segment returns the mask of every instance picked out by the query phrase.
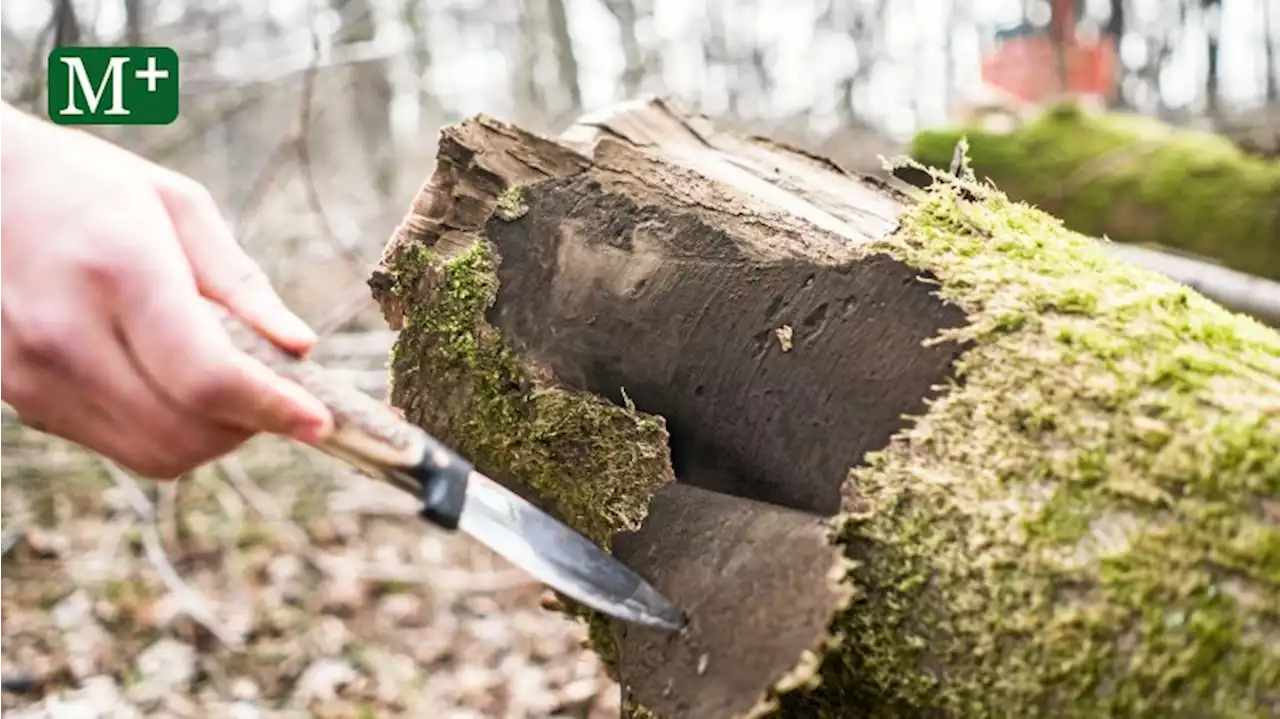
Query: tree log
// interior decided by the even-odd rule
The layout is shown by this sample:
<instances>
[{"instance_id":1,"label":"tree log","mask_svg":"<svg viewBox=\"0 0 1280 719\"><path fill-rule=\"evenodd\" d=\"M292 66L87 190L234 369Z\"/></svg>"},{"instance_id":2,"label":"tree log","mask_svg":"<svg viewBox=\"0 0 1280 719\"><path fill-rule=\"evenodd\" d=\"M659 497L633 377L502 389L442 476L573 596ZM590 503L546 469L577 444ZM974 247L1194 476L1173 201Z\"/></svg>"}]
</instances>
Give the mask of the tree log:
<instances>
[{"instance_id":1,"label":"tree log","mask_svg":"<svg viewBox=\"0 0 1280 719\"><path fill-rule=\"evenodd\" d=\"M779 143L731 134L660 99L644 99L610 108L550 140L482 115L442 130L437 166L388 244L370 285L398 339L392 354L391 402L488 472L608 548L689 612L690 626L678 635L625 626L566 602L567 611L589 621L591 644L619 679L629 716L667 718L921 716L1266 716L1280 710L1280 334L1157 274L1116 259L1050 216L985 187L948 177L911 197Z\"/></svg>"},{"instance_id":2,"label":"tree log","mask_svg":"<svg viewBox=\"0 0 1280 719\"><path fill-rule=\"evenodd\" d=\"M1219 119L1213 123L1215 131L1230 139L1245 152L1257 156L1280 160L1280 101L1270 103Z\"/></svg>"},{"instance_id":3,"label":"tree log","mask_svg":"<svg viewBox=\"0 0 1280 719\"><path fill-rule=\"evenodd\" d=\"M972 166L980 179L989 179L1011 198L1028 202L1064 221L1071 230L1124 243L1165 247L1218 261L1240 272L1280 280L1280 161L1247 154L1228 139L1207 132L1177 129L1153 119L1119 113L1097 114L1069 104L1058 107L1012 129L989 127L977 122L970 126L919 132L911 144L910 156L928 165L948 168L956 141L964 134L969 138Z\"/></svg>"}]
</instances>

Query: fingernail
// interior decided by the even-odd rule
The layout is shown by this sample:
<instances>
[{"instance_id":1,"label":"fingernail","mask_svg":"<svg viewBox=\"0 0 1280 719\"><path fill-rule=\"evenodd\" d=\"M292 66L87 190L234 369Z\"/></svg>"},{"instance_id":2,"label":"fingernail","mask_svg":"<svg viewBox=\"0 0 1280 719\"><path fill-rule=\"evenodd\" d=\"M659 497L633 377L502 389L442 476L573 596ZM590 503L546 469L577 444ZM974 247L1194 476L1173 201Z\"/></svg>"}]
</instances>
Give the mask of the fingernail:
<instances>
[{"instance_id":1,"label":"fingernail","mask_svg":"<svg viewBox=\"0 0 1280 719\"><path fill-rule=\"evenodd\" d=\"M258 294L257 299L247 305L258 309L254 313L259 317L266 330L274 335L278 341L302 349L309 347L318 340L317 333L300 317L292 311L280 296L273 291L268 290Z\"/></svg>"},{"instance_id":2,"label":"fingernail","mask_svg":"<svg viewBox=\"0 0 1280 719\"><path fill-rule=\"evenodd\" d=\"M280 314L282 331L299 344L310 345L317 341L318 335L305 321L290 311L281 302L281 310Z\"/></svg>"},{"instance_id":3,"label":"fingernail","mask_svg":"<svg viewBox=\"0 0 1280 719\"><path fill-rule=\"evenodd\" d=\"M303 443L313 445L322 442L332 429L330 421L307 419L296 424L289 434L293 439Z\"/></svg>"},{"instance_id":4,"label":"fingernail","mask_svg":"<svg viewBox=\"0 0 1280 719\"><path fill-rule=\"evenodd\" d=\"M293 439L309 444L317 444L326 438L333 428L332 412L322 401L300 386L292 383L286 383L286 393L290 395L295 407L295 413L285 433Z\"/></svg>"}]
</instances>

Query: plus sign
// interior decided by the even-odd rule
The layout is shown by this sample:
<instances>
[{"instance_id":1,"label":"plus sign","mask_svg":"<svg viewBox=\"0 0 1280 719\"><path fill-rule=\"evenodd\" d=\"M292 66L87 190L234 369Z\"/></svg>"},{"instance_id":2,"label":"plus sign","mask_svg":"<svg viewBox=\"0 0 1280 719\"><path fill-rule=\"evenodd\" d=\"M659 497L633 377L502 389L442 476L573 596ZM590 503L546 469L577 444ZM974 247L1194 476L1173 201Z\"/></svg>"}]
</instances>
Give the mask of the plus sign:
<instances>
[{"instance_id":1,"label":"plus sign","mask_svg":"<svg viewBox=\"0 0 1280 719\"><path fill-rule=\"evenodd\" d=\"M147 68L144 70L135 70L134 74L136 79L147 81L148 92L155 92L156 88L156 80L170 77L168 70L159 70L156 66L156 58L153 56L147 56Z\"/></svg>"}]
</instances>

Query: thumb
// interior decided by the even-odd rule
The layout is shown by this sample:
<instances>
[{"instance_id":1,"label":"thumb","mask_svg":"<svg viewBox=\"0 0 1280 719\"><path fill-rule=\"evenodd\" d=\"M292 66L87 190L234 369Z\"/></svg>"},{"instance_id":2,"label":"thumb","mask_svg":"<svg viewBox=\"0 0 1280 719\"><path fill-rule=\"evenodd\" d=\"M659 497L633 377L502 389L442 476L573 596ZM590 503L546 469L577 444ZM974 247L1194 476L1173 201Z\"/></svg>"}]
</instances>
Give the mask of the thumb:
<instances>
[{"instance_id":1,"label":"thumb","mask_svg":"<svg viewBox=\"0 0 1280 719\"><path fill-rule=\"evenodd\" d=\"M269 277L233 237L212 197L205 188L189 178L159 168L157 191L168 212L184 251L189 260L198 288L204 296L220 304L281 347L298 354L308 353L317 339L315 332L299 317L288 308L272 286Z\"/></svg>"}]
</instances>

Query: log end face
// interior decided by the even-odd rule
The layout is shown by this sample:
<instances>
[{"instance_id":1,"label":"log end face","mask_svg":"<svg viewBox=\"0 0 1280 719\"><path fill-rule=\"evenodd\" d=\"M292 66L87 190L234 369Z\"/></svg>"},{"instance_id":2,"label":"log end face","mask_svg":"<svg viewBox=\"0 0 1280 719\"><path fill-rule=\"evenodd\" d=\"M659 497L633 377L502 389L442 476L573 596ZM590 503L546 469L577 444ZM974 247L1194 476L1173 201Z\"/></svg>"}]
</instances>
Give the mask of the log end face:
<instances>
[{"instance_id":1,"label":"log end face","mask_svg":"<svg viewBox=\"0 0 1280 719\"><path fill-rule=\"evenodd\" d=\"M497 270L502 292L487 317L521 356L536 362L557 384L611 398L665 418L677 484L663 486L650 502L643 527L615 538L614 551L692 615L690 630L678 637L593 621L592 644L615 668L631 704L650 708L659 716L722 719L748 715L820 680L821 660L831 652L831 624L852 599L852 589L831 579L844 576L845 561L826 533L824 518L840 512L849 467L860 463L864 453L882 448L950 377L965 343L931 342L943 331L965 325L964 312L934 295L936 288L914 267L885 254L827 252L847 241L815 230L791 238L774 226L725 220L715 206L683 203L630 177L600 169L525 186L520 218L490 220L485 235L503 259ZM699 196L702 187L685 185L685 197Z\"/></svg>"},{"instance_id":2,"label":"log end face","mask_svg":"<svg viewBox=\"0 0 1280 719\"><path fill-rule=\"evenodd\" d=\"M712 213L685 210L648 198L624 183L591 173L526 187L523 201L530 211L515 222L493 220L485 231L504 261L497 271L503 289L489 317L525 358L533 358L562 384L664 417L680 482L823 515L838 513L847 470L866 452L881 448L949 377L964 344L929 341L944 329L963 325L964 312L932 295L935 289L915 268L880 253L834 263L818 248L814 258L789 260L757 256L754 243L771 243L786 250L788 243L768 226L756 232L718 222Z\"/></svg>"},{"instance_id":3,"label":"log end face","mask_svg":"<svg viewBox=\"0 0 1280 719\"><path fill-rule=\"evenodd\" d=\"M615 552L689 613L690 624L676 634L614 625L618 668L626 701L652 709L658 716L731 719L760 713L773 704L775 694L817 682L820 659L828 651L830 622L851 599L850 587L840 583L845 565L840 549L828 540L826 522L820 517L677 483L662 489L654 497L647 520L638 532L621 534L615 541Z\"/></svg>"}]
</instances>

